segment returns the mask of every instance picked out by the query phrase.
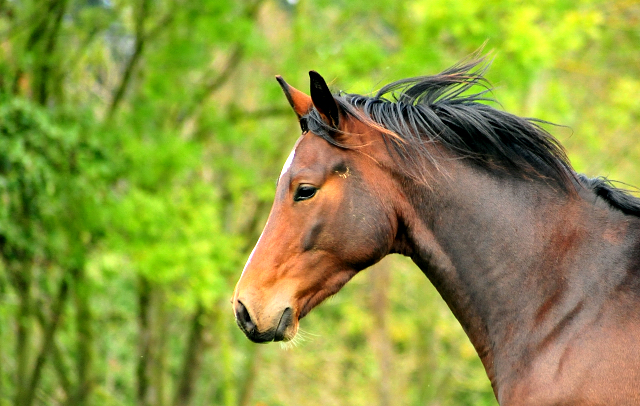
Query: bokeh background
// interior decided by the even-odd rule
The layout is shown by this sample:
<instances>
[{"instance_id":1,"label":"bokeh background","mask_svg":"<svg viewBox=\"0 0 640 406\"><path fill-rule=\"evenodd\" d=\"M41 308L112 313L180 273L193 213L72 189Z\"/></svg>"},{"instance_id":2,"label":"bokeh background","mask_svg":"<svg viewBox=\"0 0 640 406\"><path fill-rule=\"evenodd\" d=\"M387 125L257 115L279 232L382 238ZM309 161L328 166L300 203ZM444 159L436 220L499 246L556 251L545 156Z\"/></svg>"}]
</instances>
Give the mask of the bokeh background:
<instances>
[{"instance_id":1,"label":"bokeh background","mask_svg":"<svg viewBox=\"0 0 640 406\"><path fill-rule=\"evenodd\" d=\"M229 299L244 263L266 220L281 167L299 133L297 122L273 75L282 74L291 85L307 91L309 69L320 71L334 89L367 94L396 79L439 72L483 46L495 61L487 74L502 109L564 125L549 128L567 148L576 169L591 176L602 175L640 186L640 3L636 0L415 0L0 0L0 405L137 405L141 406L218 405L233 406L332 405L496 405L490 385L471 345L444 303L419 270L405 258L393 257L358 275L338 294L302 320L304 340L293 346L251 344L234 324Z\"/></svg>"}]
</instances>

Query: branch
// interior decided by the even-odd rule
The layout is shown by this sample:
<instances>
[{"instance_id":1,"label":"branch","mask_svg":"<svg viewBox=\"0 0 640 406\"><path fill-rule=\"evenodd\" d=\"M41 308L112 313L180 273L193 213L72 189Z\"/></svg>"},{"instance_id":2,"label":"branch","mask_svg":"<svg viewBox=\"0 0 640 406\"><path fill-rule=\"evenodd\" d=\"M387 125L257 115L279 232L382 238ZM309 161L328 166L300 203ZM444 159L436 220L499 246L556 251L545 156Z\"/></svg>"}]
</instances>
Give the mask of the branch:
<instances>
[{"instance_id":1,"label":"branch","mask_svg":"<svg viewBox=\"0 0 640 406\"><path fill-rule=\"evenodd\" d=\"M183 123L192 117L198 109L207 99L227 82L231 75L239 65L244 55L244 44L239 41L234 45L225 65L219 73L214 76L212 72L205 73L204 77L212 76L207 82L202 91L195 95L193 99L186 109L181 113L177 120L179 124ZM255 19L260 6L263 0L256 0L250 4L246 8L242 14L249 19Z\"/></svg>"},{"instance_id":2,"label":"branch","mask_svg":"<svg viewBox=\"0 0 640 406\"><path fill-rule=\"evenodd\" d=\"M176 13L176 7L174 2L173 6L162 19L157 22L155 26L148 30L148 31L145 35L145 40L149 40L156 36L160 31L162 29L169 25L174 18Z\"/></svg>"},{"instance_id":3,"label":"branch","mask_svg":"<svg viewBox=\"0 0 640 406\"><path fill-rule=\"evenodd\" d=\"M115 113L122 101L125 93L129 85L133 73L138 64L144 50L145 44L148 39L144 32L144 24L148 16L149 0L140 0L140 5L138 14L135 23L135 39L134 50L124 70L120 83L115 92L107 113L107 118L110 119Z\"/></svg>"},{"instance_id":4,"label":"branch","mask_svg":"<svg viewBox=\"0 0 640 406\"><path fill-rule=\"evenodd\" d=\"M93 319L90 308L89 301L90 292L86 287L84 261L80 266L72 270L71 275L72 275L75 288L76 319L77 345L77 356L76 360L77 378L77 387L71 403L75 406L82 406L86 404L92 389L93 380L92 363L92 354L93 336L91 327Z\"/></svg>"},{"instance_id":5,"label":"branch","mask_svg":"<svg viewBox=\"0 0 640 406\"><path fill-rule=\"evenodd\" d=\"M60 29L63 16L67 6L67 0L61 0L55 3L57 9L53 18L53 25L48 33L42 57L42 64L40 64L37 94L38 103L42 105L46 104L48 97L47 81L51 76L51 60L58 42L58 36Z\"/></svg>"},{"instance_id":6,"label":"branch","mask_svg":"<svg viewBox=\"0 0 640 406\"><path fill-rule=\"evenodd\" d=\"M57 2L56 0L51 0L48 5L48 8L42 13L41 11L37 11L38 15L35 17L38 18L39 16L39 21L34 29L31 33L27 41L25 48L27 52L30 52L40 40L44 36L49 20L47 17L53 13ZM31 18L30 21L34 21Z\"/></svg>"},{"instance_id":7,"label":"branch","mask_svg":"<svg viewBox=\"0 0 640 406\"><path fill-rule=\"evenodd\" d=\"M179 125L193 116L200 106L228 80L232 73L238 66L242 58L244 52L243 45L237 42L225 65L219 74L208 81L201 91L194 96L190 104L182 113L177 120Z\"/></svg>"},{"instance_id":8,"label":"branch","mask_svg":"<svg viewBox=\"0 0 640 406\"><path fill-rule=\"evenodd\" d=\"M16 317L17 331L17 335L15 343L16 353L16 380L15 403L17 406L21 405L26 384L27 372L29 360L29 344L31 340L31 330L29 321L30 313L32 307L31 303L32 265L26 257L17 256L15 262L6 260L10 280L19 297L19 306L18 313Z\"/></svg>"},{"instance_id":9,"label":"branch","mask_svg":"<svg viewBox=\"0 0 640 406\"><path fill-rule=\"evenodd\" d=\"M67 279L64 275L61 280L57 297L53 307L51 319L44 332L41 350L37 356L33 372L29 381L28 390L24 395L24 399L21 404L25 406L29 406L33 403L39 382L46 359L52 349L53 337L60 320L68 294L68 284Z\"/></svg>"},{"instance_id":10,"label":"branch","mask_svg":"<svg viewBox=\"0 0 640 406\"><path fill-rule=\"evenodd\" d=\"M30 33L25 46L24 50L26 54L29 54L41 40L45 34L49 19L46 17L52 14L57 3L55 0L51 0L48 4L46 10L37 10L31 15L15 24L6 32L2 34L8 38L20 31L25 26L29 27L32 25L36 25ZM16 70L13 83L11 87L11 94L18 95L21 89L21 84L25 75L24 68L19 65Z\"/></svg>"},{"instance_id":11,"label":"branch","mask_svg":"<svg viewBox=\"0 0 640 406\"><path fill-rule=\"evenodd\" d=\"M151 285L148 279L140 275L138 290L138 318L139 336L138 345L139 357L136 369L137 383L137 399L139 405L148 405L147 401L149 381L148 371L151 351L150 313L151 301Z\"/></svg>"},{"instance_id":12,"label":"branch","mask_svg":"<svg viewBox=\"0 0 640 406\"><path fill-rule=\"evenodd\" d=\"M230 110L229 113L229 121L232 123L236 123L245 120L257 120L269 118L288 116L294 117L292 109L288 107L268 107L250 111L243 111L238 109Z\"/></svg>"},{"instance_id":13,"label":"branch","mask_svg":"<svg viewBox=\"0 0 640 406\"><path fill-rule=\"evenodd\" d=\"M72 391L72 385L69 379L69 372L62 355L54 339L52 341L51 346L53 361L53 365L57 373L63 390L67 399L70 398ZM44 313L40 307L36 306L35 309L35 315L42 329L46 331L47 323Z\"/></svg>"},{"instance_id":14,"label":"branch","mask_svg":"<svg viewBox=\"0 0 640 406\"><path fill-rule=\"evenodd\" d=\"M132 55L124 70L120 83L115 92L107 113L107 118L110 119L119 107L125 92L129 86L133 72L138 64L143 51L146 39L144 33L144 23L147 18L149 10L149 0L140 0L140 10L136 19L136 37Z\"/></svg>"},{"instance_id":15,"label":"branch","mask_svg":"<svg viewBox=\"0 0 640 406\"><path fill-rule=\"evenodd\" d=\"M8 7L7 6L7 0L0 0L0 15L4 15L3 14L9 18L9 19L13 18L13 14L11 9Z\"/></svg>"},{"instance_id":16,"label":"branch","mask_svg":"<svg viewBox=\"0 0 640 406\"><path fill-rule=\"evenodd\" d=\"M74 67L78 66L80 61L82 57L93 41L97 36L100 31L96 28L92 28L82 42L78 47L74 55L69 58L68 61L63 68L63 73L60 77L65 77L71 72Z\"/></svg>"},{"instance_id":17,"label":"branch","mask_svg":"<svg viewBox=\"0 0 640 406\"><path fill-rule=\"evenodd\" d=\"M176 13L176 3L173 3L173 7L150 29L145 32L144 26L149 14L149 0L141 0L139 12L136 21L136 36L135 40L134 51L127 65L124 70L120 83L116 89L107 113L107 118L111 119L119 107L123 99L130 82L133 74L141 58L146 44L156 36L164 28L173 20Z\"/></svg>"}]
</instances>

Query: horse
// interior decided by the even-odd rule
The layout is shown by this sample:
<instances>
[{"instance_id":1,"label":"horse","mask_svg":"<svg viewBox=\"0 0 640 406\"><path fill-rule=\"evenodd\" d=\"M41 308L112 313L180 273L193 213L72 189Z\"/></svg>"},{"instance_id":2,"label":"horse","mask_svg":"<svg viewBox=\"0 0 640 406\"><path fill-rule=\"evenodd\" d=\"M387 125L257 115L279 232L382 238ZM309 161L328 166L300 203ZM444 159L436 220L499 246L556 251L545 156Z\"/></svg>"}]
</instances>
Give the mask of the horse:
<instances>
[{"instance_id":1,"label":"horse","mask_svg":"<svg viewBox=\"0 0 640 406\"><path fill-rule=\"evenodd\" d=\"M478 56L461 62L437 75L403 79L384 86L373 96L330 91L324 79L315 70L310 72L310 96L289 85L280 76L276 77L299 122L301 133L280 173L272 207L265 226L243 270L231 300L237 324L247 337L256 343L294 339L301 319L326 298L338 292L354 275L393 253L409 256L433 284L464 329L479 356L500 405L640 405L640 200L603 177L591 179L574 171L561 144L548 132L545 121L513 115L493 106L492 89L484 74L490 63Z\"/></svg>"}]
</instances>

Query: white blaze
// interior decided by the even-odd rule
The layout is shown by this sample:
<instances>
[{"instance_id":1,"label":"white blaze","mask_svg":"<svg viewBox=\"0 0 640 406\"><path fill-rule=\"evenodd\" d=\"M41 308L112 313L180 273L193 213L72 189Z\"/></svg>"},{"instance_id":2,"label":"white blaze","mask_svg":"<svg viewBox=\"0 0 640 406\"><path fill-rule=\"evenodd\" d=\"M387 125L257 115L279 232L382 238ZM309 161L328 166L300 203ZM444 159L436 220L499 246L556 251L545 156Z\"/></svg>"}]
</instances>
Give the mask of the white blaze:
<instances>
[{"instance_id":1,"label":"white blaze","mask_svg":"<svg viewBox=\"0 0 640 406\"><path fill-rule=\"evenodd\" d=\"M282 178L285 173L287 173L291 166L294 159L296 150L299 144L302 140L304 138L305 134L303 134L296 142L287 159L283 167L280 175L279 180Z\"/></svg>"},{"instance_id":2,"label":"white blaze","mask_svg":"<svg viewBox=\"0 0 640 406\"><path fill-rule=\"evenodd\" d=\"M295 156L296 149L302 137L296 142L293 148L288 157L282 169L279 179L281 179L285 173L289 170ZM268 220L264 228L262 233L258 241L254 247L247 261L243 270L240 279L243 276L245 271L249 265L252 259L256 249L259 244L266 229L268 224Z\"/></svg>"},{"instance_id":3,"label":"white blaze","mask_svg":"<svg viewBox=\"0 0 640 406\"><path fill-rule=\"evenodd\" d=\"M295 154L297 144L296 144L290 153L282 169L279 179L281 179L284 174L288 171L293 161Z\"/></svg>"}]
</instances>

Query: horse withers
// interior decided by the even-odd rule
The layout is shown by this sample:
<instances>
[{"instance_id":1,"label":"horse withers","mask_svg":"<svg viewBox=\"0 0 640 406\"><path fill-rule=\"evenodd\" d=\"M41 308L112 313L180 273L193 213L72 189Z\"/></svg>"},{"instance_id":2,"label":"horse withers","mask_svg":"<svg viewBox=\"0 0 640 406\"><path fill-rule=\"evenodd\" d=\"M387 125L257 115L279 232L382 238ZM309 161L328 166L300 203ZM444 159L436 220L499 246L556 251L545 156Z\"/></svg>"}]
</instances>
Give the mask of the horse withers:
<instances>
[{"instance_id":1,"label":"horse withers","mask_svg":"<svg viewBox=\"0 0 640 406\"><path fill-rule=\"evenodd\" d=\"M392 252L409 256L432 282L463 327L480 356L500 405L640 405L640 200L600 178L590 179L575 173L559 143L534 120L521 118L488 106L482 59L456 65L438 75L401 80L385 86L373 97L341 93L333 96L320 74L310 71L310 97L277 78L298 119L302 132L280 174L273 205L263 232L238 281L232 301L238 326L254 342L289 341L296 335L300 319L327 297L334 294L356 274ZM468 91L483 85L478 93Z\"/></svg>"}]
</instances>

